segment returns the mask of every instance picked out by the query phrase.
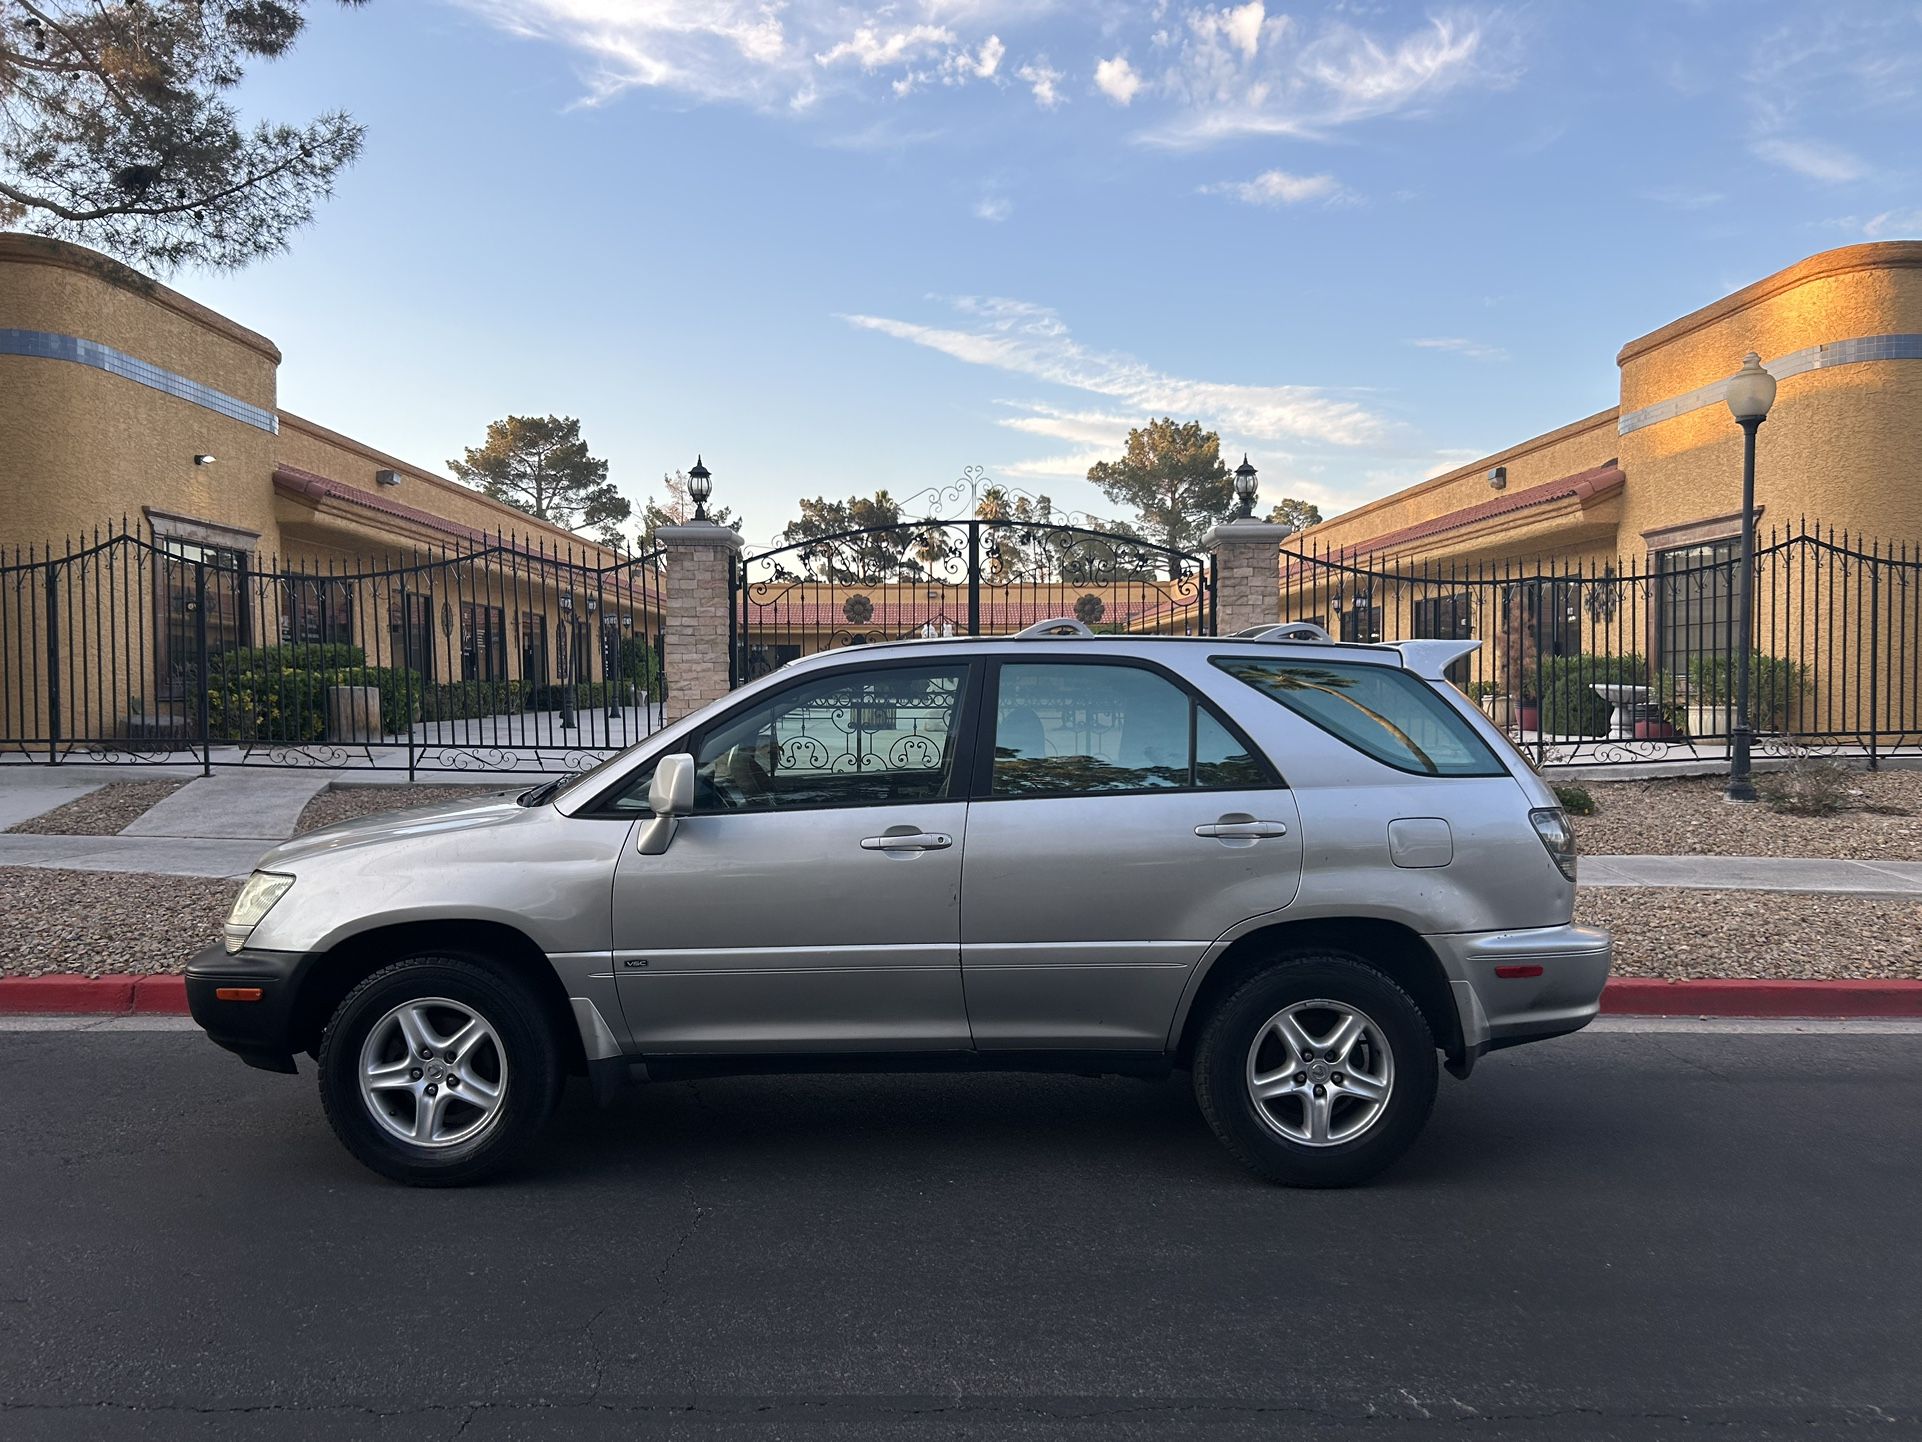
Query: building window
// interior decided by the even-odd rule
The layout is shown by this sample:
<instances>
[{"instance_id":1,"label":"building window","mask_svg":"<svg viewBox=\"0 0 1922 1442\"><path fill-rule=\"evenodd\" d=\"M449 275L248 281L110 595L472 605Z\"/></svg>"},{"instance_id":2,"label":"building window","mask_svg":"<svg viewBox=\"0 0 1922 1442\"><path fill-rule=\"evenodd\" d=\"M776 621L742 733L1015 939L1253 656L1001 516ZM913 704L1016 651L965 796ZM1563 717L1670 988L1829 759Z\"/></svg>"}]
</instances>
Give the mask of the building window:
<instances>
[{"instance_id":1,"label":"building window","mask_svg":"<svg viewBox=\"0 0 1922 1442\"><path fill-rule=\"evenodd\" d=\"M285 573L282 579L282 641L288 644L352 644L354 639L352 590L350 582Z\"/></svg>"},{"instance_id":2,"label":"building window","mask_svg":"<svg viewBox=\"0 0 1922 1442\"><path fill-rule=\"evenodd\" d=\"M508 677L505 614L502 606L463 602L460 611L462 680L503 681Z\"/></svg>"},{"instance_id":3,"label":"building window","mask_svg":"<svg viewBox=\"0 0 1922 1442\"><path fill-rule=\"evenodd\" d=\"M1380 606L1367 603L1363 597L1357 597L1353 603L1342 609L1337 620L1338 639L1343 642L1371 644L1382 641L1382 611Z\"/></svg>"},{"instance_id":4,"label":"building window","mask_svg":"<svg viewBox=\"0 0 1922 1442\"><path fill-rule=\"evenodd\" d=\"M528 686L545 686L549 680L549 664L547 619L544 613L523 610L520 620L521 677Z\"/></svg>"},{"instance_id":5,"label":"building window","mask_svg":"<svg viewBox=\"0 0 1922 1442\"><path fill-rule=\"evenodd\" d=\"M1460 639L1472 637L1474 633L1474 610L1472 597L1466 591L1420 598L1413 604L1411 620L1413 639ZM1469 660L1465 657L1451 664L1446 670L1447 679L1465 685L1469 678Z\"/></svg>"},{"instance_id":6,"label":"building window","mask_svg":"<svg viewBox=\"0 0 1922 1442\"><path fill-rule=\"evenodd\" d=\"M1654 557L1656 581L1655 608L1656 660L1658 668L1671 676L1686 677L1691 660L1706 656L1729 656L1733 650L1733 577L1739 561L1739 541L1724 541L1657 552Z\"/></svg>"},{"instance_id":7,"label":"building window","mask_svg":"<svg viewBox=\"0 0 1922 1442\"><path fill-rule=\"evenodd\" d=\"M434 679L433 605L431 597L425 593L405 592L390 602L388 622L389 634L389 664L406 666L428 680Z\"/></svg>"}]
</instances>

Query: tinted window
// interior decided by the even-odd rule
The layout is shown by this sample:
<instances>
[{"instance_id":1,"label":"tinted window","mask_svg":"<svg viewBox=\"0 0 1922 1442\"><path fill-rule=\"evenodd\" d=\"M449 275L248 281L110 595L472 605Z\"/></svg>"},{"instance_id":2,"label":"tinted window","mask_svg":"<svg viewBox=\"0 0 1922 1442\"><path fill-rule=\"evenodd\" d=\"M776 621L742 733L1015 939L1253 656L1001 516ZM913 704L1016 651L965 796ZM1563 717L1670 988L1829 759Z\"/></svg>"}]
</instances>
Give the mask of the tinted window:
<instances>
[{"instance_id":1,"label":"tinted window","mask_svg":"<svg viewBox=\"0 0 1922 1442\"><path fill-rule=\"evenodd\" d=\"M696 811L704 813L934 800L948 795L954 756L955 724L966 667L953 665L867 671L804 679L704 736L696 755Z\"/></svg>"},{"instance_id":2,"label":"tinted window","mask_svg":"<svg viewBox=\"0 0 1922 1442\"><path fill-rule=\"evenodd\" d=\"M1424 681L1396 667L1335 662L1309 662L1264 658L1216 657L1212 663L1360 751L1401 770L1437 776L1484 776L1507 773L1468 722Z\"/></svg>"},{"instance_id":3,"label":"tinted window","mask_svg":"<svg viewBox=\"0 0 1922 1442\"><path fill-rule=\"evenodd\" d=\"M1266 767L1185 691L1159 675L1138 667L1078 664L1016 663L1001 667L995 715L991 791L995 796L1034 796L1165 789L1248 787L1274 783Z\"/></svg>"}]
</instances>

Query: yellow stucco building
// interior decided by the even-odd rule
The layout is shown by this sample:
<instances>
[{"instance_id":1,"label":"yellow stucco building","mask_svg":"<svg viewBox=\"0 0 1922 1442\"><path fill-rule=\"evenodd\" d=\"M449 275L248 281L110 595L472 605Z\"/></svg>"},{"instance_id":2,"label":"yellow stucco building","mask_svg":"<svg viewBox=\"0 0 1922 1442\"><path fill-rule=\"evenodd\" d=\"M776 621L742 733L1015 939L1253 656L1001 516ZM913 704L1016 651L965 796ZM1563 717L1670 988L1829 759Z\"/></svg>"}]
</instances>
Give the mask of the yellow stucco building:
<instances>
[{"instance_id":1,"label":"yellow stucco building","mask_svg":"<svg viewBox=\"0 0 1922 1442\"><path fill-rule=\"evenodd\" d=\"M1474 635L1488 644L1460 675L1522 703L1552 657L1590 657L1596 683L1627 682L1639 662L1648 702L1669 701L1678 732L1684 703L1695 702L1698 733L1726 727L1711 717L1733 642L1731 594L1741 517L1742 433L1726 407L1722 386L1753 350L1780 383L1776 401L1759 433L1756 499L1763 554L1756 573L1756 653L1798 668L1758 727L1842 739L1877 731L1897 737L1917 726L1915 687L1922 640L1922 467L1914 459L1922 423L1922 242L1848 246L1811 257L1623 345L1618 404L1340 515L1293 538L1283 553L1282 614L1317 621L1351 640ZM1663 718L1647 716L1644 731L1665 733Z\"/></svg>"},{"instance_id":2,"label":"yellow stucco building","mask_svg":"<svg viewBox=\"0 0 1922 1442\"><path fill-rule=\"evenodd\" d=\"M368 666L409 669L425 686L495 685L498 695L462 701L467 710L519 704L526 689L550 684L563 667L587 683L613 673L621 641L659 631L658 577L585 540L278 406L278 348L267 338L93 251L34 237L0 233L0 632L9 638L0 684L0 737L40 739L56 716L67 737L95 739L192 731L198 700L185 676L200 653L321 643L357 648ZM426 709L459 710L451 694L427 694ZM62 560L51 588L40 565L50 554Z\"/></svg>"}]
</instances>

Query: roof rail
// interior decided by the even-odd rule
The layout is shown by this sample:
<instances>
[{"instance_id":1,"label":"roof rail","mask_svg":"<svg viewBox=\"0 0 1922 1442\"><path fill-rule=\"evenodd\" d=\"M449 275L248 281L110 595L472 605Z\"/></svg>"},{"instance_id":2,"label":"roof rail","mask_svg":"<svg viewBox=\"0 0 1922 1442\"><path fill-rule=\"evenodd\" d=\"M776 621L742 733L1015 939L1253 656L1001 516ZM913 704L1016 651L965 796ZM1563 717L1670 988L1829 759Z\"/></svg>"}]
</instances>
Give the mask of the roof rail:
<instances>
[{"instance_id":1,"label":"roof rail","mask_svg":"<svg viewBox=\"0 0 1922 1442\"><path fill-rule=\"evenodd\" d=\"M1070 616L1049 619L1031 625L1015 633L1013 639L1057 637L1063 636L1090 637L1094 634L1088 626L1077 618Z\"/></svg>"},{"instance_id":2,"label":"roof rail","mask_svg":"<svg viewBox=\"0 0 1922 1442\"><path fill-rule=\"evenodd\" d=\"M1293 640L1332 643L1333 638L1327 630L1316 623L1304 621L1297 621L1276 625L1265 625L1248 628L1234 633L1234 639L1239 639L1271 642Z\"/></svg>"}]
</instances>

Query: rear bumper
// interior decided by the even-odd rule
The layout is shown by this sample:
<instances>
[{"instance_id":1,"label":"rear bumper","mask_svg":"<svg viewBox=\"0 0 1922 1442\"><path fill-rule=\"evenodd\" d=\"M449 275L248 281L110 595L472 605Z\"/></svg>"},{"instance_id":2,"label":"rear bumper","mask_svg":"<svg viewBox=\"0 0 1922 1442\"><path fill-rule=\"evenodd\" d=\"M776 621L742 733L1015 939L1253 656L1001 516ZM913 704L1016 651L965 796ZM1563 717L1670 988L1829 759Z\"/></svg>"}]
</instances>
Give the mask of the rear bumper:
<instances>
[{"instance_id":1,"label":"rear bumper","mask_svg":"<svg viewBox=\"0 0 1922 1442\"><path fill-rule=\"evenodd\" d=\"M245 950L230 955L219 942L194 957L186 969L185 982L190 1014L213 1041L256 1068L285 1073L296 1072L291 1041L294 996L299 972L307 960L303 953ZM258 989L258 1000L227 999L218 994L225 989L245 994Z\"/></svg>"},{"instance_id":2,"label":"rear bumper","mask_svg":"<svg viewBox=\"0 0 1922 1442\"><path fill-rule=\"evenodd\" d=\"M1487 1051L1570 1033L1587 1025L1597 1014L1612 960L1613 937L1606 931L1571 925L1498 932L1445 934L1427 937L1450 978L1460 1019L1465 1052L1471 1057Z\"/></svg>"}]
</instances>

